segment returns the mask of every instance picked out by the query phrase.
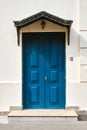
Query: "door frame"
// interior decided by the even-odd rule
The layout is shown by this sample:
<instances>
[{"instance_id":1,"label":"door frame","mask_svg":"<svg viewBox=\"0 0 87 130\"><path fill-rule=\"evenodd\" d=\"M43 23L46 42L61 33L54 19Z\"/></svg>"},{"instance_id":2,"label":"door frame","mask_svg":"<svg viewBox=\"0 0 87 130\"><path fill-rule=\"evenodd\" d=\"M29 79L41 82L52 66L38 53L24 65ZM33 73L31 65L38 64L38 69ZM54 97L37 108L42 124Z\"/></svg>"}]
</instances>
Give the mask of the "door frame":
<instances>
[{"instance_id":1,"label":"door frame","mask_svg":"<svg viewBox=\"0 0 87 130\"><path fill-rule=\"evenodd\" d=\"M65 74L65 90L64 95L65 97L64 96L65 104L65 109L66 107L66 42L67 38L66 40L67 32L64 32L62 30L61 34L63 32L65 34L65 72L64 70ZM22 61L22 108L23 106L23 101L24 97L23 92L24 94L23 89L23 58ZM34 32L33 33L47 33L45 32ZM46 32L49 33L59 33L57 32ZM32 34L32 32L28 32L27 32L28 33ZM22 53L22 59L23 57L23 51ZM22 34L25 33L26 33L26 32L21 32L23 33ZM21 38L23 38L22 35L21 35ZM23 50L23 45L22 48ZM40 109L39 107L38 109ZM21 41L22 41L22 40L21 39ZM45 109L45 108L44 107L44 109ZM60 107L60 109L61 109L61 108Z\"/></svg>"},{"instance_id":2,"label":"door frame","mask_svg":"<svg viewBox=\"0 0 87 130\"><path fill-rule=\"evenodd\" d=\"M31 24L24 27L20 28L20 34L19 32L20 37L19 35L20 40L21 52L21 60L22 58L22 33L27 33L25 32L31 33L35 33L40 32L38 33L43 32L64 32L65 34L65 49L66 55L65 53L66 58L65 56L66 70L66 80L67 78L66 82L65 87L66 85L65 92L65 96L66 94L65 101L65 109L67 105L67 94L68 80L68 70L67 72L68 68L68 60L67 60L69 57L69 53L68 55L69 51L69 46L68 45L69 41L68 43L69 33L67 27L56 24L45 19L46 24L47 28L44 28L44 31L41 27L41 23L42 19L41 19L39 20L38 20ZM23 109L23 96L22 93L23 95L22 90L23 92L22 88L21 86L21 100L20 98L22 107ZM22 82L22 70L21 72L21 84ZM21 61L21 71L22 69L22 59Z\"/></svg>"}]
</instances>

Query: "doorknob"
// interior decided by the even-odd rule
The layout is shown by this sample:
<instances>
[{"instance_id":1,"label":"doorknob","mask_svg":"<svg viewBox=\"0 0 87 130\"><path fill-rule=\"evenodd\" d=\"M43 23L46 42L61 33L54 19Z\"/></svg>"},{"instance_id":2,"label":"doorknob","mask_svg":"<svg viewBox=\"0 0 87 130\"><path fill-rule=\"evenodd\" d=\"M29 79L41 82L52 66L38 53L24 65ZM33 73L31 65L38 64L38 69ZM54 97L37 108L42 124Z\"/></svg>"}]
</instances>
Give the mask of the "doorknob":
<instances>
[{"instance_id":1,"label":"doorknob","mask_svg":"<svg viewBox=\"0 0 87 130\"><path fill-rule=\"evenodd\" d=\"M49 80L48 79L46 75L45 77L45 81Z\"/></svg>"}]
</instances>

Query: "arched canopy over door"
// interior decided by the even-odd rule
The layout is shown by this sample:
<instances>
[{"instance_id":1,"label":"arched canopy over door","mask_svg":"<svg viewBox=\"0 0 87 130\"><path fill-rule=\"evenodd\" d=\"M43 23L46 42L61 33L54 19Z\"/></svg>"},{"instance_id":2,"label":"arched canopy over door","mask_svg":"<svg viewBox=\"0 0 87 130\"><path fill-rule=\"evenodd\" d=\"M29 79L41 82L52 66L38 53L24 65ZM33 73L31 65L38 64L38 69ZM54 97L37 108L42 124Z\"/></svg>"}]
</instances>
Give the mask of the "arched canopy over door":
<instances>
[{"instance_id":1,"label":"arched canopy over door","mask_svg":"<svg viewBox=\"0 0 87 130\"><path fill-rule=\"evenodd\" d=\"M73 22L72 20L68 20L64 19L58 17L48 13L44 11L42 11L38 13L27 18L20 21L14 21L15 27L16 25L17 33L18 41L18 45L20 45L20 40L19 42L20 38L20 29L23 27L25 27L35 22L36 21L40 20L41 19L45 19L49 21L62 26L67 27L68 31L68 46L69 44L69 40L70 42L69 38L70 32L70 28ZM44 26L44 22L42 22L42 26Z\"/></svg>"}]
</instances>

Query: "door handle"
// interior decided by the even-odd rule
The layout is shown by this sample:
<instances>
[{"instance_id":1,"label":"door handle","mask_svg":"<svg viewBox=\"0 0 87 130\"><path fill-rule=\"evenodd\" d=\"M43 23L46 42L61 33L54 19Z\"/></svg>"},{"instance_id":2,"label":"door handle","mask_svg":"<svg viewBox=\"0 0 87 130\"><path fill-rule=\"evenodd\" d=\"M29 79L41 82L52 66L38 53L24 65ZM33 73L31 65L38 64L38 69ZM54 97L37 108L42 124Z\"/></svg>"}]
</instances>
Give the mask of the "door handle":
<instances>
[{"instance_id":1,"label":"door handle","mask_svg":"<svg viewBox=\"0 0 87 130\"><path fill-rule=\"evenodd\" d=\"M49 80L48 79L46 75L45 77L45 81Z\"/></svg>"}]
</instances>

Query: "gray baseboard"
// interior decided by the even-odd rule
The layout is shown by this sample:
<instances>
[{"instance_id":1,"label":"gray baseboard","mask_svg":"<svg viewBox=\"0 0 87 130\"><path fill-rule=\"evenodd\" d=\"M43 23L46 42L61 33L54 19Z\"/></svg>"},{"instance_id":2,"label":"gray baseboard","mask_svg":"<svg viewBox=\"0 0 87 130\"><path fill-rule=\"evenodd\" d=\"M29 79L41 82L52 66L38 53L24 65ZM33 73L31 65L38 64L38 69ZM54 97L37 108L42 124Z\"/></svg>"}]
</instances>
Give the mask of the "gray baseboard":
<instances>
[{"instance_id":1,"label":"gray baseboard","mask_svg":"<svg viewBox=\"0 0 87 130\"><path fill-rule=\"evenodd\" d=\"M23 106L10 106L10 111L17 110L23 110ZM68 106L64 109L68 110L72 110L79 111L79 106Z\"/></svg>"},{"instance_id":2,"label":"gray baseboard","mask_svg":"<svg viewBox=\"0 0 87 130\"><path fill-rule=\"evenodd\" d=\"M79 109L79 106L68 106L67 105L66 110L75 110L76 112L79 111L80 107Z\"/></svg>"},{"instance_id":3,"label":"gray baseboard","mask_svg":"<svg viewBox=\"0 0 87 130\"><path fill-rule=\"evenodd\" d=\"M87 121L87 111L78 111L77 113L78 117L78 120L81 121Z\"/></svg>"},{"instance_id":4,"label":"gray baseboard","mask_svg":"<svg viewBox=\"0 0 87 130\"><path fill-rule=\"evenodd\" d=\"M18 110L16 111L21 110L23 109L22 106L10 106L10 111L13 111Z\"/></svg>"}]
</instances>

